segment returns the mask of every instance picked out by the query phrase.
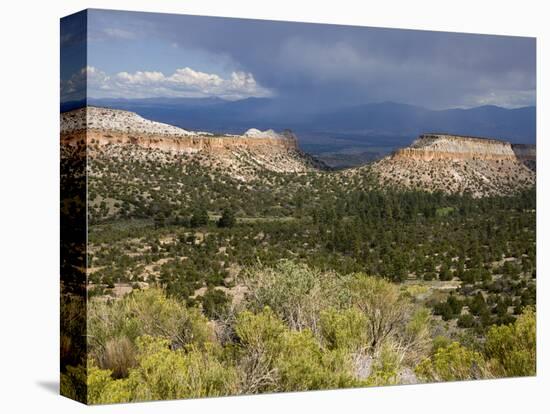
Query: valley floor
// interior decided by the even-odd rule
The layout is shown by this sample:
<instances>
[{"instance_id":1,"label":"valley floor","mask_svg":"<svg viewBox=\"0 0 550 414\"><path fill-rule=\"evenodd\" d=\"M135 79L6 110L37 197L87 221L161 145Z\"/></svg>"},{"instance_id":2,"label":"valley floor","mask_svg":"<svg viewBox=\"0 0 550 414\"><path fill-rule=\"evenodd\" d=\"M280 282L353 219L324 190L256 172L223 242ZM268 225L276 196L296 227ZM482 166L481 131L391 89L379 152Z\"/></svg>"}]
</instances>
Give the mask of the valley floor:
<instances>
[{"instance_id":1,"label":"valley floor","mask_svg":"<svg viewBox=\"0 0 550 414\"><path fill-rule=\"evenodd\" d=\"M382 186L369 169L339 172L308 169L292 172L274 171L249 163L244 180L209 160L171 156L151 150L132 157L116 147L95 153L88 162L88 244L87 293L89 301L86 338L89 353L87 361L71 361L71 332L67 331L67 362L62 381L62 392L93 403L104 403L241 394L535 375L535 305L536 292L535 193L531 187L505 195L478 197ZM62 309L68 321L75 317L74 298L65 297Z\"/></svg>"}]
</instances>

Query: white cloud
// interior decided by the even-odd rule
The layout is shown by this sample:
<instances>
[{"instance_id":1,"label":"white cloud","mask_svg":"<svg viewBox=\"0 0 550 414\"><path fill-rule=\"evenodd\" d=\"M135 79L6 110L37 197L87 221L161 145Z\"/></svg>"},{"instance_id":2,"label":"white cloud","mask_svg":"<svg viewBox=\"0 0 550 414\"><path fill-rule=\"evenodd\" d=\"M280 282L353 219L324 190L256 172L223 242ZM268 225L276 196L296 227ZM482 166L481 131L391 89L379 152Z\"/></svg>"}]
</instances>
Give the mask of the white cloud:
<instances>
[{"instance_id":1,"label":"white cloud","mask_svg":"<svg viewBox=\"0 0 550 414\"><path fill-rule=\"evenodd\" d=\"M87 85L93 84L104 90L108 90L110 86L110 77L104 72L92 66L86 66L81 69L72 75L69 79L61 81L61 100L64 101L83 100L86 96L86 89Z\"/></svg>"},{"instance_id":2,"label":"white cloud","mask_svg":"<svg viewBox=\"0 0 550 414\"><path fill-rule=\"evenodd\" d=\"M87 67L77 74L81 77L80 82L84 82L85 74L87 74L88 84L88 96L93 97L135 98L158 97L201 97L214 96L233 100L251 97L262 97L271 96L273 92L258 84L251 73L239 72L232 72L228 78L224 78L216 74L197 71L187 67L176 69L173 74L166 75L159 71L138 71L131 73L125 71L110 75L94 67ZM69 80L66 84L73 81Z\"/></svg>"},{"instance_id":3,"label":"white cloud","mask_svg":"<svg viewBox=\"0 0 550 414\"><path fill-rule=\"evenodd\" d=\"M82 68L81 70L73 74L69 79L65 80L61 80L60 88L61 96L61 101L79 100L84 99L86 95L86 68Z\"/></svg>"},{"instance_id":4,"label":"white cloud","mask_svg":"<svg viewBox=\"0 0 550 414\"><path fill-rule=\"evenodd\" d=\"M119 72L116 76L116 80L121 83L131 84L138 85L146 85L152 83L158 82L164 80L164 75L160 72L146 72L138 71L133 74L126 72Z\"/></svg>"}]
</instances>

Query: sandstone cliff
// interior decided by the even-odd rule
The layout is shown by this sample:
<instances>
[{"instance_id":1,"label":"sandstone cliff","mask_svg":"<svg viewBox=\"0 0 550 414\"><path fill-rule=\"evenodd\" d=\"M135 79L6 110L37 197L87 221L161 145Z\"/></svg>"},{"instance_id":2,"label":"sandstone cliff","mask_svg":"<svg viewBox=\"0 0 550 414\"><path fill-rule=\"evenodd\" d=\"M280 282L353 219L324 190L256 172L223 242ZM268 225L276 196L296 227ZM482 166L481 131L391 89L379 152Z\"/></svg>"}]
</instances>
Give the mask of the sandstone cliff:
<instances>
[{"instance_id":1,"label":"sandstone cliff","mask_svg":"<svg viewBox=\"0 0 550 414\"><path fill-rule=\"evenodd\" d=\"M407 148L397 150L391 157L395 159L403 158L425 160L423 161L438 160L516 160L516 156L510 143L503 141L492 139L441 134L426 134L421 136L416 140Z\"/></svg>"},{"instance_id":2,"label":"sandstone cliff","mask_svg":"<svg viewBox=\"0 0 550 414\"><path fill-rule=\"evenodd\" d=\"M81 140L86 136L88 144L95 144L101 146L109 144L124 144L137 145L146 148L177 152L219 151L230 150L237 148L245 149L262 148L268 148L297 149L297 139L289 130L279 134L271 130L263 132L252 128L242 135L232 135L228 134L218 135L209 132L197 131L190 131L174 126L145 119L134 113L121 110L94 107L90 106L61 114L61 134L63 142L68 143L74 140Z\"/></svg>"},{"instance_id":3,"label":"sandstone cliff","mask_svg":"<svg viewBox=\"0 0 550 414\"><path fill-rule=\"evenodd\" d=\"M302 172L322 168L322 164L298 150L296 137L289 129L279 133L272 130L262 131L252 128L240 135L228 134L216 134L200 131L190 131L174 126L148 120L132 112L90 106L61 114L61 146L85 148L89 156L131 157L141 159L154 157L162 162L185 162L196 160L211 166L225 168L234 175L244 179L252 174L252 169L262 167L270 171L281 172Z\"/></svg>"},{"instance_id":4,"label":"sandstone cliff","mask_svg":"<svg viewBox=\"0 0 550 414\"><path fill-rule=\"evenodd\" d=\"M499 194L508 194L535 185L535 170L536 150L534 146L524 145L513 145L509 142L493 139L443 134L426 134L421 136L408 147L396 151L391 155L372 165L373 171L377 173L383 183L407 188L426 189L433 191L438 190L451 193L470 193L475 196Z\"/></svg>"}]
</instances>

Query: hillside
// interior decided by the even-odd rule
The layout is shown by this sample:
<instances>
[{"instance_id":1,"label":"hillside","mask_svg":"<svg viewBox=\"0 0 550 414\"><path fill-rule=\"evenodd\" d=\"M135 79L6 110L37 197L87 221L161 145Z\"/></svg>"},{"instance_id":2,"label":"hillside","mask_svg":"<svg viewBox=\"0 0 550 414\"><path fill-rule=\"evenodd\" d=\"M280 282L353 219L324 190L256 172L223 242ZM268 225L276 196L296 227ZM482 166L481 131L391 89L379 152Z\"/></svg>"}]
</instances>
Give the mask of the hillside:
<instances>
[{"instance_id":1,"label":"hillside","mask_svg":"<svg viewBox=\"0 0 550 414\"><path fill-rule=\"evenodd\" d=\"M301 176L326 169L324 165L299 149L296 136L288 130L278 133L272 130L261 131L252 127L239 135L226 134L218 135L208 132L190 131L169 125L147 120L132 112L94 107L88 107L61 113L61 134L62 160L71 161L73 148L81 154L84 149L87 155L89 214L91 222L129 217L147 218L160 212L184 215L199 205L213 206L212 210L231 205L247 211L258 200L263 200L270 215L279 215L292 195L285 194L296 191ZM240 194L229 202L231 194Z\"/></svg>"},{"instance_id":2,"label":"hillside","mask_svg":"<svg viewBox=\"0 0 550 414\"><path fill-rule=\"evenodd\" d=\"M448 193L469 193L474 196L497 195L509 194L535 185L535 147L526 145L514 145L502 140L441 134L426 134L420 136L411 146L398 150L372 165L372 169L379 177L382 184L414 189L439 190Z\"/></svg>"},{"instance_id":3,"label":"hillside","mask_svg":"<svg viewBox=\"0 0 550 414\"><path fill-rule=\"evenodd\" d=\"M97 107L86 107L61 114L61 138L63 143L69 145L86 142L88 155L95 161L90 163L90 173L102 178L96 181L102 184L106 176L114 182L126 180L145 182L165 194L181 194L183 182L189 180L189 176L208 175L224 186L239 189L239 183L244 183L262 193L266 191L287 191L290 186L302 186L293 174L315 173L323 175L325 180L336 185L349 186L352 180L359 188L393 187L426 191L442 191L448 193L469 193L476 197L511 194L530 187L536 182L536 146L511 143L502 140L443 134L423 134L408 147L399 149L374 164L327 174L325 165L300 150L296 136L288 130L279 133L270 129L263 131L251 127L240 134L217 134L201 131L193 131L146 119L133 112ZM277 185L278 179L267 177L271 174L292 174ZM170 178L159 174L159 169L171 169ZM151 193L149 189L143 188L143 193ZM227 180L236 180L230 186Z\"/></svg>"}]
</instances>

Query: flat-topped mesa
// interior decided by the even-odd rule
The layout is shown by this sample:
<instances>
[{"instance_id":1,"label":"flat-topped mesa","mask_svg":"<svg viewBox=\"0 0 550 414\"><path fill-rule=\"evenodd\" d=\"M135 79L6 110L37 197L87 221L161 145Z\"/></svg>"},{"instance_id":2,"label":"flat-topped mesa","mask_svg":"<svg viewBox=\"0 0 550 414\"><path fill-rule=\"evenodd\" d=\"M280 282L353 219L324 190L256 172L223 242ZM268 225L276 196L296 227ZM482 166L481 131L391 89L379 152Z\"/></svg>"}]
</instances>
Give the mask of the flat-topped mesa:
<instances>
[{"instance_id":1,"label":"flat-topped mesa","mask_svg":"<svg viewBox=\"0 0 550 414\"><path fill-rule=\"evenodd\" d=\"M503 160L516 160L518 159L511 143L504 141L493 139L445 134L423 134L408 147L397 150L392 154L392 158L397 159L413 159L426 161L435 160L490 160L494 161Z\"/></svg>"},{"instance_id":2,"label":"flat-topped mesa","mask_svg":"<svg viewBox=\"0 0 550 414\"><path fill-rule=\"evenodd\" d=\"M243 149L266 148L297 149L296 137L289 130L279 134L272 130L262 131L251 129L242 135L222 134L217 135L209 132L199 131L191 131L171 125L145 119L135 113L121 110L88 106L79 109L67 112L61 114L61 134L63 143L69 144L85 141L89 144L101 146L112 144L122 144L137 145L141 147L175 152L222 151L238 148Z\"/></svg>"},{"instance_id":3,"label":"flat-topped mesa","mask_svg":"<svg viewBox=\"0 0 550 414\"><path fill-rule=\"evenodd\" d=\"M156 134L167 135L176 137L181 136L203 135L208 133L188 131L181 128L166 124L145 119L135 113L128 111L89 106L82 108L67 112L61 114L61 133L83 130L106 130L114 132L127 132L147 134Z\"/></svg>"},{"instance_id":4,"label":"flat-topped mesa","mask_svg":"<svg viewBox=\"0 0 550 414\"><path fill-rule=\"evenodd\" d=\"M511 194L530 188L536 183L535 146L523 145L513 145L505 141L483 138L445 134L423 134L410 147L402 149L372 164L372 169L384 185L394 185L400 188L415 189L426 191L441 191L446 193L469 194L475 197Z\"/></svg>"}]
</instances>

